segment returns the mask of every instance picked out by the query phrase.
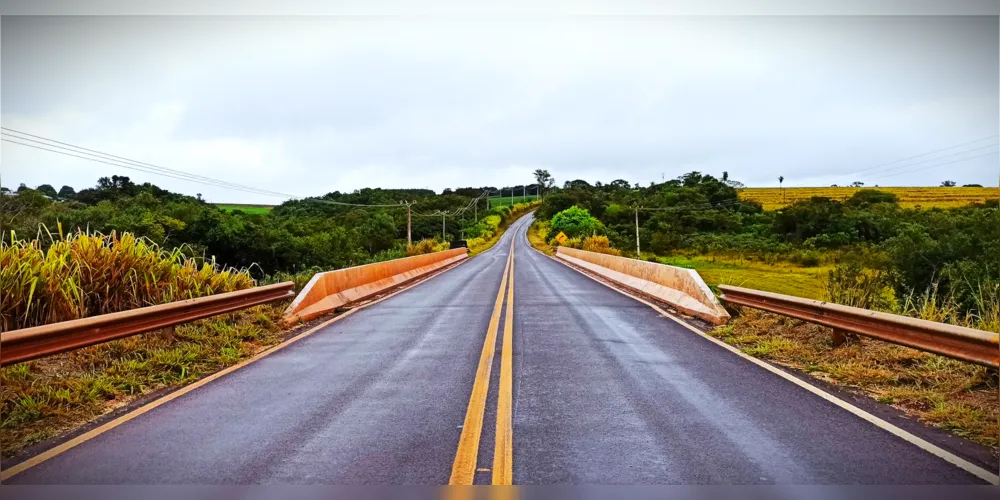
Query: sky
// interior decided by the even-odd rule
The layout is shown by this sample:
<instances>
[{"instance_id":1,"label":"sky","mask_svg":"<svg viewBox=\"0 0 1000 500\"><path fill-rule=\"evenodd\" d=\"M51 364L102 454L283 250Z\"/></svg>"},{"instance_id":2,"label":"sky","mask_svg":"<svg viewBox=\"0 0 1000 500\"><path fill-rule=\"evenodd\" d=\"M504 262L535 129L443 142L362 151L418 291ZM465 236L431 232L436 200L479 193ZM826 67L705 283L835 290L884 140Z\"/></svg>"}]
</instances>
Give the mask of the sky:
<instances>
[{"instance_id":1,"label":"sky","mask_svg":"<svg viewBox=\"0 0 1000 500\"><path fill-rule=\"evenodd\" d=\"M802 186L846 185L858 180L868 185L939 185L943 180L996 186L1000 175L1000 55L998 17L590 16L551 15L491 17L433 16L162 16L24 17L0 17L0 121L4 127L164 167L295 196L310 196L369 187L435 189L530 184L535 168L547 169L560 185L566 180L658 182L692 171L728 176L749 186ZM122 175L216 202L277 204L283 199L124 169L4 142L0 144L0 181L5 186L49 184L88 188L101 176Z\"/></svg>"}]
</instances>

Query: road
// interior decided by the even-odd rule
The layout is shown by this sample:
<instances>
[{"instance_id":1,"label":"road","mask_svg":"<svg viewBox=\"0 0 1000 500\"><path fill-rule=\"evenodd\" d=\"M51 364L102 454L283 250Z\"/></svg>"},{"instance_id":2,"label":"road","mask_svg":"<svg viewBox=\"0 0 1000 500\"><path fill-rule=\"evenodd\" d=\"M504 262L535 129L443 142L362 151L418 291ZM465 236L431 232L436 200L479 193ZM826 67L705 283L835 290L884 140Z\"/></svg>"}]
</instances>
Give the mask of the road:
<instances>
[{"instance_id":1,"label":"road","mask_svg":"<svg viewBox=\"0 0 1000 500\"><path fill-rule=\"evenodd\" d=\"M418 285L355 313L273 354L143 414L6 480L4 484L245 484L278 483L355 484L448 484L470 408L470 397L489 328L511 247L514 252L512 346L511 414L513 483L518 484L577 483L760 484L867 484L982 483L976 477L867 422L695 334L652 309L530 248L524 235L531 217L521 218L493 249ZM477 483L490 483L498 402L504 392L501 376L505 320L501 314L485 403L481 435L474 449Z\"/></svg>"}]
</instances>

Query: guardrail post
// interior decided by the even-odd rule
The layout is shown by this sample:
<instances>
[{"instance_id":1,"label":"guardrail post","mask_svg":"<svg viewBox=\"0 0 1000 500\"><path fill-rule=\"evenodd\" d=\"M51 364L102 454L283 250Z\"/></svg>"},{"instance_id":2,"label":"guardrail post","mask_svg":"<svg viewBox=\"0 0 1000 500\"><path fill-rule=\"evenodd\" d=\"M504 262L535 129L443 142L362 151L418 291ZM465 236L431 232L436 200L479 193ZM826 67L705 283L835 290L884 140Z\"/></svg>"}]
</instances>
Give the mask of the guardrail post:
<instances>
[{"instance_id":1,"label":"guardrail post","mask_svg":"<svg viewBox=\"0 0 1000 500\"><path fill-rule=\"evenodd\" d=\"M859 339L857 335L849 331L837 328L833 328L832 338L833 346L837 347L849 341L853 342Z\"/></svg>"},{"instance_id":2,"label":"guardrail post","mask_svg":"<svg viewBox=\"0 0 1000 500\"><path fill-rule=\"evenodd\" d=\"M175 327L174 325L170 325L159 330L159 336L161 340L168 342L172 342L174 339Z\"/></svg>"}]
</instances>

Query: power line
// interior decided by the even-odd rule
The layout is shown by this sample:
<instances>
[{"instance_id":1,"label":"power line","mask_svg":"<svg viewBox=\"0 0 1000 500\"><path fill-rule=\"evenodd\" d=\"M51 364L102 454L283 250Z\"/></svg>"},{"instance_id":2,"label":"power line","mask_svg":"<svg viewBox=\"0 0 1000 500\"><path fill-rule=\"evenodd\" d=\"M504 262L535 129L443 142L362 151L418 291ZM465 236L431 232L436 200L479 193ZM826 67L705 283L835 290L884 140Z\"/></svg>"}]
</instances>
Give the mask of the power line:
<instances>
[{"instance_id":1,"label":"power line","mask_svg":"<svg viewBox=\"0 0 1000 500\"><path fill-rule=\"evenodd\" d=\"M102 159L85 156L25 143L20 142L5 138L0 138L2 141L32 148L87 160L137 171L139 171L192 182L196 182L200 184L209 185L251 193L272 196L278 196L286 198L291 197L286 195L276 195L253 188L234 187L200 181L196 181L186 177L162 172L158 172L132 166L125 165L115 161L109 161Z\"/></svg>"},{"instance_id":2,"label":"power line","mask_svg":"<svg viewBox=\"0 0 1000 500\"><path fill-rule=\"evenodd\" d=\"M0 126L0 129L8 131L0 134L24 141L34 142L34 144L12 140L5 137L0 139L7 142L46 151L128 169L221 188L268 196L346 206L393 208L402 206L397 204L366 204L342 202L313 197L305 198L295 195L262 189L221 180L146 163L48 138Z\"/></svg>"},{"instance_id":3,"label":"power line","mask_svg":"<svg viewBox=\"0 0 1000 500\"><path fill-rule=\"evenodd\" d=\"M873 172L867 176L860 176L863 178L870 178L869 175L879 175L904 169L903 172L907 169L914 166L930 162L934 162L949 158L966 154L985 149L996 147L998 144L988 144L990 145L983 146L941 156L907 164L891 168L877 172ZM924 168L913 170L918 171Z\"/></svg>"},{"instance_id":4,"label":"power line","mask_svg":"<svg viewBox=\"0 0 1000 500\"><path fill-rule=\"evenodd\" d=\"M127 163L146 171L153 170L178 175L192 179L202 180L219 185L224 185L239 188L247 188L284 197L289 195L283 193L261 189L199 175L135 160L83 147L4 127L0 128L9 132L0 132L1 134L47 146L100 158L111 161ZM25 136L21 137L11 134L10 132Z\"/></svg>"},{"instance_id":5,"label":"power line","mask_svg":"<svg viewBox=\"0 0 1000 500\"><path fill-rule=\"evenodd\" d=\"M984 137L978 139L955 145L931 151L880 164L858 170L837 176L838 177L844 177L854 175L871 170L921 157L940 152L972 144L997 137L999 136L995 134L990 136Z\"/></svg>"},{"instance_id":6,"label":"power line","mask_svg":"<svg viewBox=\"0 0 1000 500\"><path fill-rule=\"evenodd\" d=\"M874 180L908 174L909 173L925 170L951 164L994 155L998 153L995 151L988 153L971 157L959 159L939 164L931 165L910 171L897 172L893 174L871 178L870 180Z\"/></svg>"}]
</instances>

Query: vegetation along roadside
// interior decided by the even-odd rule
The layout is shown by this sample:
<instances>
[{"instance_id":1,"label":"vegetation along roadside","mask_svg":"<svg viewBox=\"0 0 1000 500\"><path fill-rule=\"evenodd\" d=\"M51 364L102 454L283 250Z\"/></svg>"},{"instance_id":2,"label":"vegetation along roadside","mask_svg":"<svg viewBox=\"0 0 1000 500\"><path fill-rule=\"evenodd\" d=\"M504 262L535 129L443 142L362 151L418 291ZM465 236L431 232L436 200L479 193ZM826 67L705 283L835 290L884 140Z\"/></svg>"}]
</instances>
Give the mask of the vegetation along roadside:
<instances>
[{"instance_id":1,"label":"vegetation along roadside","mask_svg":"<svg viewBox=\"0 0 1000 500\"><path fill-rule=\"evenodd\" d=\"M544 198L528 236L533 246L549 253L559 245L619 253L625 256L696 269L710 286L728 284L822 300L996 332L1000 330L1000 208L995 198L983 200L951 199L946 208L905 207L896 193L873 189L855 189L844 200L819 196L797 200L773 211L746 197L738 182L694 172L673 180L641 188L620 180L605 184L574 180ZM828 328L749 309L711 334L748 353L803 372L893 406L918 419L997 450L1000 443L1000 407L997 371L866 338L857 339L835 348ZM924 188L945 197L955 188ZM610 241L610 251L596 244L601 237ZM635 252L637 230L642 253Z\"/></svg>"}]
</instances>

